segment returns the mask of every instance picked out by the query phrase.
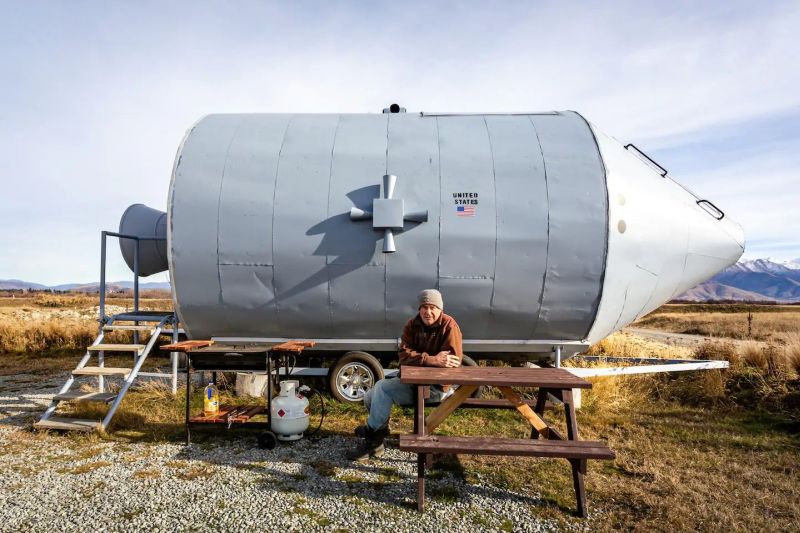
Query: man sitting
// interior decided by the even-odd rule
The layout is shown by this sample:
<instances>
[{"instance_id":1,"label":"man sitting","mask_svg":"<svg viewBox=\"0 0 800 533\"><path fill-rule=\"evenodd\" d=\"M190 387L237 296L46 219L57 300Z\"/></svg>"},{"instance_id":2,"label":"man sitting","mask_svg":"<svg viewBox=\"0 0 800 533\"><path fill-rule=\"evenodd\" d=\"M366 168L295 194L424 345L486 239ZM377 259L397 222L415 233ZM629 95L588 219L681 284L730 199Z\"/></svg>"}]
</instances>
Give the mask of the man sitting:
<instances>
[{"instance_id":1,"label":"man sitting","mask_svg":"<svg viewBox=\"0 0 800 533\"><path fill-rule=\"evenodd\" d=\"M399 361L401 365L408 365L438 367L459 367L463 356L462 345L462 336L459 326L451 316L443 313L443 301L441 293L434 289L422 290L418 297L418 314L407 322L402 334L399 352ZM367 424L356 429L355 434L365 439L359 447L347 454L350 459L360 461L382 456L384 451L383 441L389 433L388 425L392 406L394 404L405 406L413 405L415 386L403 383L397 378L379 380L364 396L364 405L369 411ZM446 393L446 387L430 386L431 395L427 402L439 402Z\"/></svg>"}]
</instances>

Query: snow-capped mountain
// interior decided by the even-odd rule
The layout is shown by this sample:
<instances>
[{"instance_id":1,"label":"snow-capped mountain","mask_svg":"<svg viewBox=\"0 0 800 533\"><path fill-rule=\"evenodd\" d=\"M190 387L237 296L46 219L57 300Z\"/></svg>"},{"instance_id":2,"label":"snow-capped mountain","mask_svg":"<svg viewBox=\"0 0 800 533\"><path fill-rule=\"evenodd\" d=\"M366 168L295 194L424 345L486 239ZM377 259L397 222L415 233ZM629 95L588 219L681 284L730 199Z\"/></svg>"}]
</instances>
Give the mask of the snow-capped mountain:
<instances>
[{"instance_id":1,"label":"snow-capped mountain","mask_svg":"<svg viewBox=\"0 0 800 533\"><path fill-rule=\"evenodd\" d=\"M792 260L778 261L774 261L769 258L763 259L756 259L740 261L727 269L727 271L748 272L754 272L780 274L790 274L794 271L800 270L800 258Z\"/></svg>"},{"instance_id":2,"label":"snow-capped mountain","mask_svg":"<svg viewBox=\"0 0 800 533\"><path fill-rule=\"evenodd\" d=\"M800 270L800 258L797 258L792 260L776 261L776 263L780 264L787 268L794 270Z\"/></svg>"},{"instance_id":3,"label":"snow-capped mountain","mask_svg":"<svg viewBox=\"0 0 800 533\"><path fill-rule=\"evenodd\" d=\"M680 295L675 299L690 301L729 300L752 301L773 301L791 303L800 301L800 258L787 261L775 261L768 258L741 261L729 267L709 280Z\"/></svg>"}]
</instances>

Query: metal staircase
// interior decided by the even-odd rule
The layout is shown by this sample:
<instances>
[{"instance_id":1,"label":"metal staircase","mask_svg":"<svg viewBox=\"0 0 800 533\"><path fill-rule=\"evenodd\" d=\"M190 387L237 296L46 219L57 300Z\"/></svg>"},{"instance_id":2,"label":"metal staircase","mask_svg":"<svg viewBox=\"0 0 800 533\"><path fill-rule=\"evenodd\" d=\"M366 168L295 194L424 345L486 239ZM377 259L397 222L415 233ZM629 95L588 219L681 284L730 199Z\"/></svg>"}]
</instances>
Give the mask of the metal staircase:
<instances>
[{"instance_id":1,"label":"metal staircase","mask_svg":"<svg viewBox=\"0 0 800 533\"><path fill-rule=\"evenodd\" d=\"M171 378L174 394L177 384L177 361L176 354L172 354L172 373L148 373L139 371L161 335L169 335L176 341L178 334L176 315L170 312L135 312L115 315L105 319L99 334L80 361L38 422L34 424L34 429L76 430L81 431L106 430L125 395L138 376ZM58 416L54 416L59 403L64 402L97 402L111 404L103 419L82 419ZM129 368L105 367L104 352L122 352L133 353L133 365ZM128 344L116 343L104 343L106 333L110 331L127 331L133 334L133 342ZM97 377L97 390L92 392L70 389L78 383L77 378L86 377ZM106 378L122 378L118 392L106 392ZM140 332L150 332L150 337L145 345L138 342ZM97 359L97 366L87 366L95 355ZM130 322L126 324L117 324L120 322Z\"/></svg>"}]
</instances>

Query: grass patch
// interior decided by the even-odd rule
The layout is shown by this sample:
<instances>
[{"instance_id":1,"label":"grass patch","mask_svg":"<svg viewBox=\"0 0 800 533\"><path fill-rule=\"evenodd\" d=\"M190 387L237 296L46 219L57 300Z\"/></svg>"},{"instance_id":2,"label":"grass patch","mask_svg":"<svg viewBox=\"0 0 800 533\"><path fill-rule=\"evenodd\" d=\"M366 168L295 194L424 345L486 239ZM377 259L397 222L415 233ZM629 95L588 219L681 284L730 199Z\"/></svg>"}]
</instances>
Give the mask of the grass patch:
<instances>
[{"instance_id":1,"label":"grass patch","mask_svg":"<svg viewBox=\"0 0 800 533\"><path fill-rule=\"evenodd\" d=\"M361 483L366 482L364 478L356 474L348 473L338 475L337 479L345 483L352 484L357 483Z\"/></svg>"},{"instance_id":2,"label":"grass patch","mask_svg":"<svg viewBox=\"0 0 800 533\"><path fill-rule=\"evenodd\" d=\"M323 477L334 477L336 473L336 468L334 464L328 461L324 460L318 460L312 463L311 462L311 467L315 470L317 474Z\"/></svg>"},{"instance_id":3,"label":"grass patch","mask_svg":"<svg viewBox=\"0 0 800 533\"><path fill-rule=\"evenodd\" d=\"M88 448L80 451L70 458L74 459L83 460L92 458L100 454L104 450L101 448L95 447L93 448Z\"/></svg>"},{"instance_id":4,"label":"grass patch","mask_svg":"<svg viewBox=\"0 0 800 533\"><path fill-rule=\"evenodd\" d=\"M207 467L194 467L186 470L177 471L174 475L178 478L184 480L188 480L207 479L213 476L214 472L211 468Z\"/></svg>"},{"instance_id":5,"label":"grass patch","mask_svg":"<svg viewBox=\"0 0 800 533\"><path fill-rule=\"evenodd\" d=\"M136 509L128 511L122 512L119 516L123 519L127 521L131 520L138 516L144 512L144 509L139 508L141 509Z\"/></svg>"},{"instance_id":6,"label":"grass patch","mask_svg":"<svg viewBox=\"0 0 800 533\"><path fill-rule=\"evenodd\" d=\"M488 529L492 523L490 519L483 513L474 512L471 516L471 522L476 525L484 529Z\"/></svg>"},{"instance_id":7,"label":"grass patch","mask_svg":"<svg viewBox=\"0 0 800 533\"><path fill-rule=\"evenodd\" d=\"M161 477L161 472L157 470L152 469L150 470L140 470L134 473L132 477L139 479L156 479Z\"/></svg>"},{"instance_id":8,"label":"grass patch","mask_svg":"<svg viewBox=\"0 0 800 533\"><path fill-rule=\"evenodd\" d=\"M403 480L403 476L400 472L396 467L387 467L385 468L381 468L378 472L379 478L379 482L383 483L396 482Z\"/></svg>"},{"instance_id":9,"label":"grass patch","mask_svg":"<svg viewBox=\"0 0 800 533\"><path fill-rule=\"evenodd\" d=\"M430 488L429 491L430 497L435 501L446 503L454 503L458 501L459 497L459 491L455 486L449 485L438 485Z\"/></svg>"}]
</instances>

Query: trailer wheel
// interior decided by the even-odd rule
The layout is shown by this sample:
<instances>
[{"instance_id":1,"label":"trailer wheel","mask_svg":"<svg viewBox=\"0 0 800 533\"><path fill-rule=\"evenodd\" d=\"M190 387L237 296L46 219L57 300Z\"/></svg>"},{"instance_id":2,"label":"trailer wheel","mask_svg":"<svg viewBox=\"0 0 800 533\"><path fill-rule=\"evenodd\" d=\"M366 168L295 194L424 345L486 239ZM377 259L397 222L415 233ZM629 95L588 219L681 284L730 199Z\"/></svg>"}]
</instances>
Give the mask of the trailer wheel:
<instances>
[{"instance_id":1,"label":"trailer wheel","mask_svg":"<svg viewBox=\"0 0 800 533\"><path fill-rule=\"evenodd\" d=\"M384 378L383 368L379 361L373 356L365 352L354 351L347 353L339 359L330 371L328 383L331 394L340 401L351 403L361 402L367 390L373 387L377 381Z\"/></svg>"}]
</instances>

